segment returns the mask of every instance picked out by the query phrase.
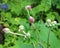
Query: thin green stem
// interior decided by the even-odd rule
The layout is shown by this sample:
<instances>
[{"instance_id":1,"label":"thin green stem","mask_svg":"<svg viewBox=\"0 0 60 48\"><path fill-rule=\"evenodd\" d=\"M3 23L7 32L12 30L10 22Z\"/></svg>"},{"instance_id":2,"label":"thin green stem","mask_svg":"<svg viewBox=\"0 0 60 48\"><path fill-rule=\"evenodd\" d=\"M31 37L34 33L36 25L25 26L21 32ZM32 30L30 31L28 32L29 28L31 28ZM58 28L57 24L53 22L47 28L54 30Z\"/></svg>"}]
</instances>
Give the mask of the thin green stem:
<instances>
[{"instance_id":1,"label":"thin green stem","mask_svg":"<svg viewBox=\"0 0 60 48\"><path fill-rule=\"evenodd\" d=\"M31 44L33 44L33 48L36 48L34 42Z\"/></svg>"},{"instance_id":2,"label":"thin green stem","mask_svg":"<svg viewBox=\"0 0 60 48\"><path fill-rule=\"evenodd\" d=\"M49 48L49 44L50 36L50 29L48 33L47 44L47 48Z\"/></svg>"},{"instance_id":3,"label":"thin green stem","mask_svg":"<svg viewBox=\"0 0 60 48\"><path fill-rule=\"evenodd\" d=\"M43 44L40 42L39 41L39 45L42 47L40 48L44 48Z\"/></svg>"},{"instance_id":4,"label":"thin green stem","mask_svg":"<svg viewBox=\"0 0 60 48\"><path fill-rule=\"evenodd\" d=\"M16 33L12 32L7 32L11 34L22 36L26 36L25 35Z\"/></svg>"},{"instance_id":5,"label":"thin green stem","mask_svg":"<svg viewBox=\"0 0 60 48\"><path fill-rule=\"evenodd\" d=\"M29 18L30 16L29 10L28 9L27 11Z\"/></svg>"},{"instance_id":6,"label":"thin green stem","mask_svg":"<svg viewBox=\"0 0 60 48\"><path fill-rule=\"evenodd\" d=\"M35 16L32 9L31 8L31 12L33 16Z\"/></svg>"}]
</instances>

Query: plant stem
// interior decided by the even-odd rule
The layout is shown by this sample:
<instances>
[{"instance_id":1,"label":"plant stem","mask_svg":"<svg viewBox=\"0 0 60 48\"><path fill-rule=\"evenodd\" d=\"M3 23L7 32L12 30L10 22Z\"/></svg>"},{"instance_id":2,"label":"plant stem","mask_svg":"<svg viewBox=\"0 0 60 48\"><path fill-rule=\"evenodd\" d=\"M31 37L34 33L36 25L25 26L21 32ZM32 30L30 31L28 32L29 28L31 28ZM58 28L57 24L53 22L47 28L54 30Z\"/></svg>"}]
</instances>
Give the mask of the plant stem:
<instances>
[{"instance_id":1,"label":"plant stem","mask_svg":"<svg viewBox=\"0 0 60 48\"><path fill-rule=\"evenodd\" d=\"M31 12L33 16L35 16L32 9L31 8Z\"/></svg>"},{"instance_id":2,"label":"plant stem","mask_svg":"<svg viewBox=\"0 0 60 48\"><path fill-rule=\"evenodd\" d=\"M34 42L31 44L33 44L33 48L36 48Z\"/></svg>"},{"instance_id":3,"label":"plant stem","mask_svg":"<svg viewBox=\"0 0 60 48\"><path fill-rule=\"evenodd\" d=\"M49 48L49 44L50 36L50 31L49 29L48 35L47 44L47 48Z\"/></svg>"},{"instance_id":4,"label":"plant stem","mask_svg":"<svg viewBox=\"0 0 60 48\"><path fill-rule=\"evenodd\" d=\"M27 11L29 18L30 16L29 10L28 9Z\"/></svg>"},{"instance_id":5,"label":"plant stem","mask_svg":"<svg viewBox=\"0 0 60 48\"><path fill-rule=\"evenodd\" d=\"M25 33L27 32L23 31L22 30L23 34L27 34Z\"/></svg>"},{"instance_id":6,"label":"plant stem","mask_svg":"<svg viewBox=\"0 0 60 48\"><path fill-rule=\"evenodd\" d=\"M40 42L39 41L39 45L42 47L40 48L44 48L43 44Z\"/></svg>"},{"instance_id":7,"label":"plant stem","mask_svg":"<svg viewBox=\"0 0 60 48\"><path fill-rule=\"evenodd\" d=\"M10 32L8 32L15 35L24 36L26 35L16 33Z\"/></svg>"}]
</instances>

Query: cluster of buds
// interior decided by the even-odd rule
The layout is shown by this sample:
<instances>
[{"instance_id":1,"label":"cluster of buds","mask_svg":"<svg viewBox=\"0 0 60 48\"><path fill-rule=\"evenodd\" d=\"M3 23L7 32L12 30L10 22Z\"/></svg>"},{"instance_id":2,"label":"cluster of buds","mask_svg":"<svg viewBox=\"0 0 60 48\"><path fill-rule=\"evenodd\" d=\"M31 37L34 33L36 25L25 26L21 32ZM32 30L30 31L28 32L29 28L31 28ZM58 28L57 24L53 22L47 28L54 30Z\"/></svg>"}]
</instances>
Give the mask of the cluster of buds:
<instances>
[{"instance_id":1,"label":"cluster of buds","mask_svg":"<svg viewBox=\"0 0 60 48\"><path fill-rule=\"evenodd\" d=\"M35 20L34 17L30 16L29 10L31 10L33 8L29 5L28 5L25 7L28 13L30 23L34 23Z\"/></svg>"},{"instance_id":2,"label":"cluster of buds","mask_svg":"<svg viewBox=\"0 0 60 48\"><path fill-rule=\"evenodd\" d=\"M49 19L47 19L45 25L49 26L53 26L57 25L57 22L56 21L52 21Z\"/></svg>"},{"instance_id":3,"label":"cluster of buds","mask_svg":"<svg viewBox=\"0 0 60 48\"><path fill-rule=\"evenodd\" d=\"M22 34L12 32L9 28L5 28L2 30L6 33L8 33L16 35L22 36L26 38L30 38L30 33L28 32L29 33L24 32L24 28L21 24L21 26L19 26L20 31L22 31L24 33Z\"/></svg>"},{"instance_id":4,"label":"cluster of buds","mask_svg":"<svg viewBox=\"0 0 60 48\"><path fill-rule=\"evenodd\" d=\"M20 34L12 32L9 28L5 28L2 30L6 33L14 34L14 35L25 36L22 34Z\"/></svg>"},{"instance_id":5,"label":"cluster of buds","mask_svg":"<svg viewBox=\"0 0 60 48\"><path fill-rule=\"evenodd\" d=\"M25 29L23 25L21 25L20 24L19 29L18 31L23 33L24 37L26 38L30 38L30 33L28 31L27 33L24 31Z\"/></svg>"}]
</instances>

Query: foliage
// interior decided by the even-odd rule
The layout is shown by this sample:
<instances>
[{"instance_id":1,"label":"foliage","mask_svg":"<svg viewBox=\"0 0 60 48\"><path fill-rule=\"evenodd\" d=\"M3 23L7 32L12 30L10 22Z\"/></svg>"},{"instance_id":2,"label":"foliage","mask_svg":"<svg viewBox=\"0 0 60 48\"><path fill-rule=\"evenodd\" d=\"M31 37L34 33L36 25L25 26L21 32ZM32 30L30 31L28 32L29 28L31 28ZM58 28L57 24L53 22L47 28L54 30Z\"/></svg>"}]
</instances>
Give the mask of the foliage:
<instances>
[{"instance_id":1,"label":"foliage","mask_svg":"<svg viewBox=\"0 0 60 48\"><path fill-rule=\"evenodd\" d=\"M58 22L56 23L60 23L60 0L1 0L0 3L0 24L2 24L6 27L7 27L12 31L15 33L20 33L18 34L22 33L18 31L19 25L23 25L25 28L26 34L29 30L29 32L31 35L31 37L30 38L26 38L26 39L23 37L17 35L13 35L8 33L7 35L5 32L5 38L4 45L0 45L0 48L49 48L50 47L51 48L60 48L60 25L52 27L47 27L45 24L45 23L47 19L51 19L53 22L54 20ZM32 25L29 21L29 15L30 13L30 15L34 17L35 21ZM32 7L31 11L30 9L29 11L29 14L25 8L27 5L31 5ZM8 8L7 10L3 8L2 10L1 6L3 4L7 4L8 5L7 9ZM48 33L50 32L49 41L49 45L48 42ZM50 46L48 47L46 46Z\"/></svg>"}]
</instances>

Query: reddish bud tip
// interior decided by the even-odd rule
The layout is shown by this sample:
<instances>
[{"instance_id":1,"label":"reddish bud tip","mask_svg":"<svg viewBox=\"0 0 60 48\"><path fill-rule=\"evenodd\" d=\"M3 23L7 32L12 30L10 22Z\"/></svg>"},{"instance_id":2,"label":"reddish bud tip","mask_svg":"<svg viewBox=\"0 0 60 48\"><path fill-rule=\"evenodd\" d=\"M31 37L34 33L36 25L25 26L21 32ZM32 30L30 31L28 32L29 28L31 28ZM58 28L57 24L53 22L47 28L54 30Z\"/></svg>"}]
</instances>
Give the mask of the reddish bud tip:
<instances>
[{"instance_id":1,"label":"reddish bud tip","mask_svg":"<svg viewBox=\"0 0 60 48\"><path fill-rule=\"evenodd\" d=\"M28 4L25 8L28 10L32 9L31 8L30 4L29 6Z\"/></svg>"},{"instance_id":2,"label":"reddish bud tip","mask_svg":"<svg viewBox=\"0 0 60 48\"><path fill-rule=\"evenodd\" d=\"M29 21L32 23L34 23L35 19L31 16L30 15Z\"/></svg>"}]
</instances>

